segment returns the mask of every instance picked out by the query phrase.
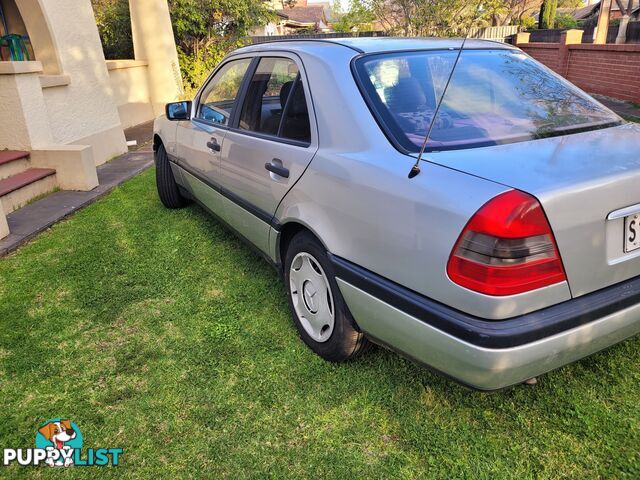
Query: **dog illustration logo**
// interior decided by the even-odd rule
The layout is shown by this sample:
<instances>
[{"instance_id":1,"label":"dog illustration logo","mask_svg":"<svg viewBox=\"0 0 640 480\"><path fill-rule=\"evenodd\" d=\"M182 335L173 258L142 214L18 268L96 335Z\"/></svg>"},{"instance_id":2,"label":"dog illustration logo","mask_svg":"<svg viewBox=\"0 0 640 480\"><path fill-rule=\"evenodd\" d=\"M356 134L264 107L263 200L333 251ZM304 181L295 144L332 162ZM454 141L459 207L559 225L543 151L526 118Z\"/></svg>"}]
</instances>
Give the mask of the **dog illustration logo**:
<instances>
[{"instance_id":1,"label":"dog illustration logo","mask_svg":"<svg viewBox=\"0 0 640 480\"><path fill-rule=\"evenodd\" d=\"M54 418L40 425L37 431L35 441L35 448L5 448L1 450L0 466L8 466L14 464L25 467L45 464L54 467L100 467L109 466L118 467L125 449L118 447L99 447L83 448L83 437L77 425L69 419L59 418Z\"/></svg>"},{"instance_id":2,"label":"dog illustration logo","mask_svg":"<svg viewBox=\"0 0 640 480\"><path fill-rule=\"evenodd\" d=\"M46 463L51 466L60 466L67 467L74 464L73 457L74 450L82 448L82 435L77 425L68 419L57 418L48 421L39 428L36 437L36 448L42 448L48 451L58 450L59 455L48 455Z\"/></svg>"}]
</instances>

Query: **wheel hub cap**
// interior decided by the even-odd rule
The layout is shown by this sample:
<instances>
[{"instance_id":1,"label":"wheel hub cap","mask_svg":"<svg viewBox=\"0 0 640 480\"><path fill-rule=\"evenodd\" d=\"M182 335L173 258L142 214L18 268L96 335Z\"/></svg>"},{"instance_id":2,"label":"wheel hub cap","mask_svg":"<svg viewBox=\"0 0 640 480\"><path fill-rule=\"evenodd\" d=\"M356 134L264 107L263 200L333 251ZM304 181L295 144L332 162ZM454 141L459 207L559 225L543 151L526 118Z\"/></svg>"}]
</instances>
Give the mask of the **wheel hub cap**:
<instances>
[{"instance_id":1,"label":"wheel hub cap","mask_svg":"<svg viewBox=\"0 0 640 480\"><path fill-rule=\"evenodd\" d=\"M317 260L310 253L302 252L295 256L289 271L290 283L290 291L295 312L306 333L314 340L318 342L326 342L332 334L335 322L334 315L334 302L328 278Z\"/></svg>"},{"instance_id":2,"label":"wheel hub cap","mask_svg":"<svg viewBox=\"0 0 640 480\"><path fill-rule=\"evenodd\" d=\"M304 295L304 299L307 309L312 313L317 313L318 309L316 306L316 302L314 298L317 293L317 290L310 281L306 281L303 288Z\"/></svg>"}]
</instances>

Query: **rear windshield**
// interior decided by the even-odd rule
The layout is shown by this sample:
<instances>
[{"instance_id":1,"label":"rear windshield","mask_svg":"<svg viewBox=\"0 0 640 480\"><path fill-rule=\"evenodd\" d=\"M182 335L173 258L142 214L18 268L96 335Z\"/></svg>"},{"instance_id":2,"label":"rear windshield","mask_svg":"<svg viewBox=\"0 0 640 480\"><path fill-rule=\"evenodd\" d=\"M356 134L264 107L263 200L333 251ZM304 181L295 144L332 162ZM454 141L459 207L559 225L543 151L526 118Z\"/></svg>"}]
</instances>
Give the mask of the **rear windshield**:
<instances>
[{"instance_id":1,"label":"rear windshield","mask_svg":"<svg viewBox=\"0 0 640 480\"><path fill-rule=\"evenodd\" d=\"M621 123L621 119L587 95L539 63L518 50L464 50L442 101L427 147L427 151L458 149L500 144L571 133L610 126ZM398 144L410 152L418 152L423 143L439 99L442 94L457 55L458 50L447 50L368 55L356 60L356 73L367 101L389 136Z\"/></svg>"}]
</instances>

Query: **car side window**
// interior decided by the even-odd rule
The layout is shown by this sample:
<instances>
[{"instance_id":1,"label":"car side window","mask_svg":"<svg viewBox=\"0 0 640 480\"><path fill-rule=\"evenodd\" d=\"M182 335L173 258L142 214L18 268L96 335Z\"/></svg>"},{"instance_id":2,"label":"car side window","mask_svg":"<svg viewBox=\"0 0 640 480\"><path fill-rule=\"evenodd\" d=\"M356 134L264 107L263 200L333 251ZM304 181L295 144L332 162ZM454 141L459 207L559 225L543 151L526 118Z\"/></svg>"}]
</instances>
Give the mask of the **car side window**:
<instances>
[{"instance_id":1,"label":"car side window","mask_svg":"<svg viewBox=\"0 0 640 480\"><path fill-rule=\"evenodd\" d=\"M306 143L310 142L310 126L305 96L298 67L293 60L286 58L263 57L259 63L249 85L240 116L239 129L300 141Z\"/></svg>"},{"instance_id":2,"label":"car side window","mask_svg":"<svg viewBox=\"0 0 640 480\"><path fill-rule=\"evenodd\" d=\"M251 62L250 58L229 61L219 70L211 80L202 94L196 117L197 118L218 124L225 125L229 124L234 104L244 77Z\"/></svg>"},{"instance_id":3,"label":"car side window","mask_svg":"<svg viewBox=\"0 0 640 480\"><path fill-rule=\"evenodd\" d=\"M292 88L290 99L283 115L279 136L283 138L309 143L311 140L309 114L303 84L299 75Z\"/></svg>"}]
</instances>

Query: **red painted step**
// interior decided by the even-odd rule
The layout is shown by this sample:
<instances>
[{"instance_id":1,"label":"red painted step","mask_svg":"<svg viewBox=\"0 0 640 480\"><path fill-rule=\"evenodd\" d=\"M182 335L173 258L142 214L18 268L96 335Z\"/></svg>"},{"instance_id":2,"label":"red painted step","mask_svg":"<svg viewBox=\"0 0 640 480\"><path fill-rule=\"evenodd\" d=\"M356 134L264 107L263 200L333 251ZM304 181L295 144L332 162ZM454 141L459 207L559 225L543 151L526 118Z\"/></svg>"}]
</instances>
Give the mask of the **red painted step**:
<instances>
[{"instance_id":1,"label":"red painted step","mask_svg":"<svg viewBox=\"0 0 640 480\"><path fill-rule=\"evenodd\" d=\"M39 168L31 168L20 173L9 177L0 181L0 197L1 197L21 188L56 173L55 169Z\"/></svg>"},{"instance_id":2,"label":"red painted step","mask_svg":"<svg viewBox=\"0 0 640 480\"><path fill-rule=\"evenodd\" d=\"M0 150L0 165L8 163L25 158L29 158L29 152L23 151L4 150Z\"/></svg>"}]
</instances>

